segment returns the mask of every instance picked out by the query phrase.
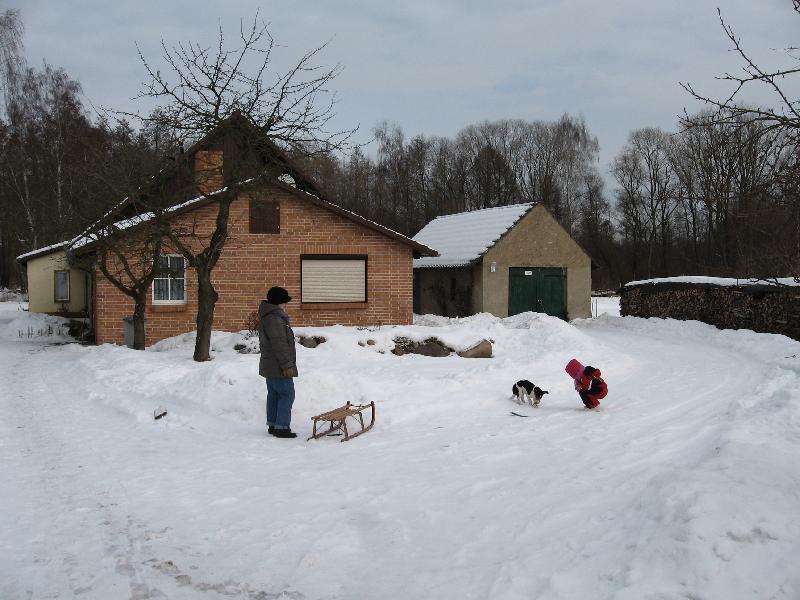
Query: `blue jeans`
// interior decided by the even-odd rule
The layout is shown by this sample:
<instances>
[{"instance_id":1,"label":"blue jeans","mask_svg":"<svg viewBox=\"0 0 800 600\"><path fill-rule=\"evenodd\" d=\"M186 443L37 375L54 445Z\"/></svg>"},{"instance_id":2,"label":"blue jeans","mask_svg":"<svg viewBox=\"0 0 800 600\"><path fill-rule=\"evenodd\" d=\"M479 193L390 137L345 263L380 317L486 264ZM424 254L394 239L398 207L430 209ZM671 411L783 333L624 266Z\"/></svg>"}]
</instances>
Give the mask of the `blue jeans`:
<instances>
[{"instance_id":1,"label":"blue jeans","mask_svg":"<svg viewBox=\"0 0 800 600\"><path fill-rule=\"evenodd\" d=\"M272 426L276 429L289 429L291 420L291 411L295 396L294 382L292 378L266 378L267 394L266 407L267 421L267 425Z\"/></svg>"}]
</instances>

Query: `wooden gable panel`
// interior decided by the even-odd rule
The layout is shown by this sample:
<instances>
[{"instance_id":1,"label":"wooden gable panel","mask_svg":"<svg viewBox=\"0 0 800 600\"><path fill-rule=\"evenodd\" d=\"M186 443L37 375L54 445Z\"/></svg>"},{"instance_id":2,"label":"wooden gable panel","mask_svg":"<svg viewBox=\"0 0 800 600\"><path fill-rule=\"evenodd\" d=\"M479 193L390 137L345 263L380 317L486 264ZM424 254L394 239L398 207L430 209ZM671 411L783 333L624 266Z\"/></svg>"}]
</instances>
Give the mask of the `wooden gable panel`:
<instances>
[{"instance_id":1,"label":"wooden gable panel","mask_svg":"<svg viewBox=\"0 0 800 600\"><path fill-rule=\"evenodd\" d=\"M280 234L280 203L275 201L271 201L256 199L251 199L249 203L249 232L255 234Z\"/></svg>"}]
</instances>

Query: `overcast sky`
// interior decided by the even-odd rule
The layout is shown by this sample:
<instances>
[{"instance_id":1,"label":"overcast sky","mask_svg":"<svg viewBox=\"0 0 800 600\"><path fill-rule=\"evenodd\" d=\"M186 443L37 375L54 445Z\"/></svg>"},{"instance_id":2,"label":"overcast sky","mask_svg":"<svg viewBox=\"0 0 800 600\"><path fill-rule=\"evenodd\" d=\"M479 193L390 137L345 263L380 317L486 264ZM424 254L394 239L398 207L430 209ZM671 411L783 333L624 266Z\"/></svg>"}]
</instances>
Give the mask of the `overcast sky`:
<instances>
[{"instance_id":1,"label":"overcast sky","mask_svg":"<svg viewBox=\"0 0 800 600\"><path fill-rule=\"evenodd\" d=\"M218 26L235 35L241 18L251 20L258 8L281 48L277 61L287 64L312 48L330 39L322 57L327 64L340 63L344 70L334 83L339 99L336 124L343 129L360 124L359 142L369 140L373 126L384 120L400 125L408 135L452 136L469 123L504 118L551 121L564 113L583 116L602 147L599 168L607 180L608 162L619 152L631 130L650 125L674 131L678 113L699 108L678 85L686 80L707 91L723 93L714 76L740 67L718 22L717 6L756 57L770 64L786 64L779 49L791 44L798 45L799 17L793 13L790 0L594 0L396 1L374 0L332 2L165 0L155 2L120 0L0 0L0 8L20 8L25 26L26 54L31 65L44 60L65 70L82 83L86 99L95 105L123 109L136 108L132 100L145 76L134 44L152 61L158 60L160 40L214 42Z\"/></svg>"}]
</instances>

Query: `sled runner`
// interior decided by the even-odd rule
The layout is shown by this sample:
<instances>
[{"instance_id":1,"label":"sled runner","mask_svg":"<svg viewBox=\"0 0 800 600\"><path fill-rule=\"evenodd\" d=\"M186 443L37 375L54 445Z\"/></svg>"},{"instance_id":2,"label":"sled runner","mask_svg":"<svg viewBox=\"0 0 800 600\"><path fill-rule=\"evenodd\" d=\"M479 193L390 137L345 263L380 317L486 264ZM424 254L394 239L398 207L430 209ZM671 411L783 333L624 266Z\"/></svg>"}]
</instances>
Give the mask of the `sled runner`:
<instances>
[{"instance_id":1,"label":"sled runner","mask_svg":"<svg viewBox=\"0 0 800 600\"><path fill-rule=\"evenodd\" d=\"M316 416L312 417L313 425L313 434L306 440L316 439L332 434L337 431L342 431L344 435L341 441L343 442L358 436L372 428L375 418L375 408L374 401L363 405L353 405L348 401L346 405L339 407ZM349 433L348 428L348 417L361 426L360 430L353 433ZM321 421L328 422L330 426L325 431L318 432L317 427ZM371 416L369 424L365 425L363 413L370 408Z\"/></svg>"}]
</instances>

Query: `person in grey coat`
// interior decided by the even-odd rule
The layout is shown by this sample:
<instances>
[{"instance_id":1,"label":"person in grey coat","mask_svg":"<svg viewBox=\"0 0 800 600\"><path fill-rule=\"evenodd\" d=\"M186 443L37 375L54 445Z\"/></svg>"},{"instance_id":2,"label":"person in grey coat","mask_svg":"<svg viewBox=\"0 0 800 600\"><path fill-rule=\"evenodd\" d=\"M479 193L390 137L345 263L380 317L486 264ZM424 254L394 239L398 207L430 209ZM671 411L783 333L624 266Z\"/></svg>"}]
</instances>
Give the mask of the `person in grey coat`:
<instances>
[{"instance_id":1,"label":"person in grey coat","mask_svg":"<svg viewBox=\"0 0 800 600\"><path fill-rule=\"evenodd\" d=\"M268 431L271 435L281 438L293 438L297 435L290 430L291 411L295 396L293 378L298 376L294 335L289 323L289 317L282 308L292 299L283 287L271 287L267 293L266 299L261 302L259 308L259 331L260 351L259 374L266 378L267 394L266 408Z\"/></svg>"}]
</instances>

